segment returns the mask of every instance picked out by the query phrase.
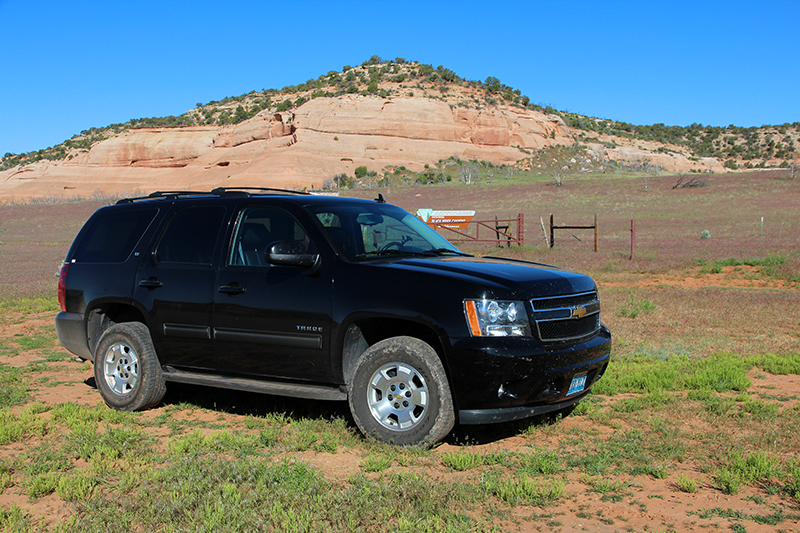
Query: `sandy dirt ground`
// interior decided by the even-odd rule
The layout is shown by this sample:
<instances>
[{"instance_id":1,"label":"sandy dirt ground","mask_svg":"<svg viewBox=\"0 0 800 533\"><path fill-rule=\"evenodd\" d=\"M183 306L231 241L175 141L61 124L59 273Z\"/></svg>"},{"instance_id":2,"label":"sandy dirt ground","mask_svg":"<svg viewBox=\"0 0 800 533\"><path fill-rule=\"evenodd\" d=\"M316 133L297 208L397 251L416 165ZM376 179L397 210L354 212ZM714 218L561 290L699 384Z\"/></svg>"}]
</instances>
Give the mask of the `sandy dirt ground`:
<instances>
[{"instance_id":1,"label":"sandy dirt ground","mask_svg":"<svg viewBox=\"0 0 800 533\"><path fill-rule=\"evenodd\" d=\"M737 495L727 495L714 487L709 474L702 472L702 466L689 462L676 465L664 479L655 479L646 475L631 476L624 474L617 478L626 488L621 498L608 498L590 488L582 480L583 474L574 471L568 474L564 497L555 505L542 508L525 506L512 507L510 519L497 524L502 531L590 531L601 532L624 531L745 531L749 532L800 531L800 522L796 519L784 520L777 526L717 517L704 518L698 515L699 510L717 509L733 509L749 515L766 515L776 508L798 517L798 503L782 495L769 495L757 487L747 486ZM84 405L95 405L103 402L95 388L91 364L70 357L62 361L48 364L49 369L37 375L37 381L58 381L59 386L33 386L31 400L53 405L69 402ZM740 269L735 276L727 269L718 274L645 277L633 283L644 286L664 284L691 288L710 285L764 288L765 281L747 279L748 267L735 267ZM345 448L334 454L309 451L287 453L316 467L330 480L346 479L360 470L363 455L359 449ZM12 486L0 492L0 508L7 509L15 505L52 524L69 515L70 507L54 494L32 501L19 488ZM792 407L800 396L800 375L770 375L754 370L752 393L762 391L766 398L778 392L790 401L781 401L782 408ZM0 327L0 340L29 335L52 327L54 312L36 314L8 313ZM614 432L611 427L599 424L586 417L572 416L559 421L562 430L535 442L536 446L557 449L566 434L585 431ZM471 446L474 451L503 451L510 452L530 450L530 436L499 436ZM434 480L473 479L480 476L480 471L454 472L432 461L429 466L396 467L410 468ZM241 423L242 415L203 409L194 409L176 414L198 424L209 421ZM16 366L26 366L42 358L38 352L21 350L17 354L0 356L0 363ZM16 456L38 443L27 441L0 447L0 458ZM676 481L679 474L698 480L698 489L694 494L681 491ZM434 455L457 451L461 446L451 439L435 448ZM147 419L161 416L170 406L166 404L145 413ZM625 398L617 396L603 399L606 404ZM146 428L158 434L166 433L165 428ZM699 423L690 419L684 422L688 426Z\"/></svg>"}]
</instances>

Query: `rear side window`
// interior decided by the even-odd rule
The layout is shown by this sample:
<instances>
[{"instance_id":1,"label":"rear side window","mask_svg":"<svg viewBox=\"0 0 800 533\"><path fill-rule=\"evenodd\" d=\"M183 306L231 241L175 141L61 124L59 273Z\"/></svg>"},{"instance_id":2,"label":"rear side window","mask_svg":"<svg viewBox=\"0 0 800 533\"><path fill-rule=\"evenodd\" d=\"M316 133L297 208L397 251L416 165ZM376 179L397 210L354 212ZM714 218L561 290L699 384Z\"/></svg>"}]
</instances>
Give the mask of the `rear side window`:
<instances>
[{"instance_id":1,"label":"rear side window","mask_svg":"<svg viewBox=\"0 0 800 533\"><path fill-rule=\"evenodd\" d=\"M158 212L158 208L120 211L106 211L91 218L73 257L76 261L86 263L120 263L125 262Z\"/></svg>"},{"instance_id":2,"label":"rear side window","mask_svg":"<svg viewBox=\"0 0 800 533\"><path fill-rule=\"evenodd\" d=\"M183 209L174 215L164 232L157 250L158 261L169 263L211 264L225 209L221 206L202 206Z\"/></svg>"}]
</instances>

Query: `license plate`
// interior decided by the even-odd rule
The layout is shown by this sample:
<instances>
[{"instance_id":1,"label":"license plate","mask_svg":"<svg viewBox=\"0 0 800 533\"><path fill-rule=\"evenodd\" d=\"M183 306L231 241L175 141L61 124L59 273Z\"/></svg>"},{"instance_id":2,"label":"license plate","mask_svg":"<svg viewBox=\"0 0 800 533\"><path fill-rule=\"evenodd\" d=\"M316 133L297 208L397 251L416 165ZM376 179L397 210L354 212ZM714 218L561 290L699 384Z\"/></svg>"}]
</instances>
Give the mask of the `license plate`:
<instances>
[{"instance_id":1,"label":"license plate","mask_svg":"<svg viewBox=\"0 0 800 533\"><path fill-rule=\"evenodd\" d=\"M585 389L587 376L585 372L583 374L573 377L567 395L568 396L581 392Z\"/></svg>"}]
</instances>

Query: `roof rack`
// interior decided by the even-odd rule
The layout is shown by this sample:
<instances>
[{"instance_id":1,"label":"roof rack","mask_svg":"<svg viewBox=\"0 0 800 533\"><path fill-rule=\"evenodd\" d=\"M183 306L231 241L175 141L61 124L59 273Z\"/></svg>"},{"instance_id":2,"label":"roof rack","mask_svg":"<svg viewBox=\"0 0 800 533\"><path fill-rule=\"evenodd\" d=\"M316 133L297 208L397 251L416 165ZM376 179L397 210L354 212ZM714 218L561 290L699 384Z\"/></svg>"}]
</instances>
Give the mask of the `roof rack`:
<instances>
[{"instance_id":1,"label":"roof rack","mask_svg":"<svg viewBox=\"0 0 800 533\"><path fill-rule=\"evenodd\" d=\"M212 193L216 193L220 194L228 192L243 191L252 191L275 192L283 193L287 194L310 195L310 193L306 191L300 191L287 189L264 187L219 187L212 190Z\"/></svg>"},{"instance_id":2,"label":"roof rack","mask_svg":"<svg viewBox=\"0 0 800 533\"><path fill-rule=\"evenodd\" d=\"M250 196L249 191L272 192L278 192L288 194L310 195L309 192L275 188L249 187L219 187L209 191L157 191L145 196L121 199L115 203L119 204L132 203L136 201L160 198L169 198L174 199L179 197L194 196Z\"/></svg>"}]
</instances>

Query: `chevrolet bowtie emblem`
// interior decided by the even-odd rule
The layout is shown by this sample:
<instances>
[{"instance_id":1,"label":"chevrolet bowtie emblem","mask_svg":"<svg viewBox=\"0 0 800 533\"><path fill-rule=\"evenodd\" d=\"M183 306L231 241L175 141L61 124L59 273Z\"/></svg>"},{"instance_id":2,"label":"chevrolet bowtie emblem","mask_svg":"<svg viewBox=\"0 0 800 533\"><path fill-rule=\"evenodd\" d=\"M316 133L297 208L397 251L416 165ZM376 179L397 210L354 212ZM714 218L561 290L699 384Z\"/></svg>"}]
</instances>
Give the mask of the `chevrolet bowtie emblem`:
<instances>
[{"instance_id":1,"label":"chevrolet bowtie emblem","mask_svg":"<svg viewBox=\"0 0 800 533\"><path fill-rule=\"evenodd\" d=\"M587 311L585 307L583 306L577 306L573 308L572 313L572 317L574 318L578 318L578 319L582 318L586 315Z\"/></svg>"}]
</instances>

